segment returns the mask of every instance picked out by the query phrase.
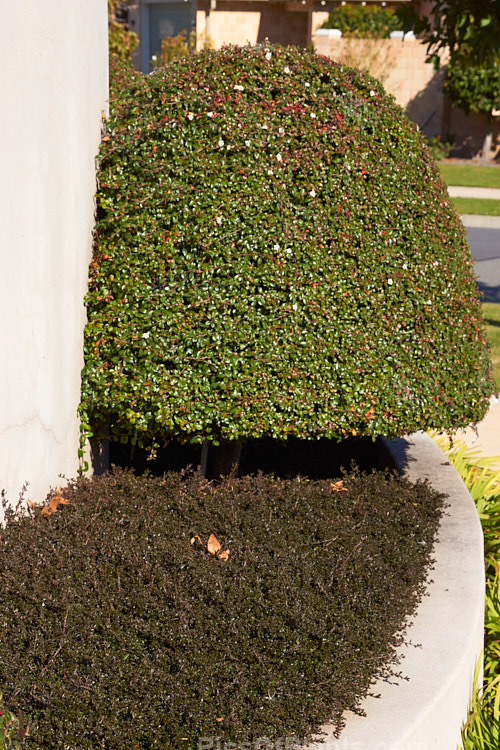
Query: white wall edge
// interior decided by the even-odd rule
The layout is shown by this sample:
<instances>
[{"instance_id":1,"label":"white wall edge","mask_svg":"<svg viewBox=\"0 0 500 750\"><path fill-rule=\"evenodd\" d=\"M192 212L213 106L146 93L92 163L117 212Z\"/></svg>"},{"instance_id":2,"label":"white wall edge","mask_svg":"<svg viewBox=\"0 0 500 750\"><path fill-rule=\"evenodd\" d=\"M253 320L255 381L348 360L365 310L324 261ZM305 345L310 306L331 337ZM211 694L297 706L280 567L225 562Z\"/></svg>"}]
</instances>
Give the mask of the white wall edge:
<instances>
[{"instance_id":1,"label":"white wall edge","mask_svg":"<svg viewBox=\"0 0 500 750\"><path fill-rule=\"evenodd\" d=\"M313 36L324 36L330 38L342 38L342 32L340 29L332 28L327 29L325 28L321 28L314 31Z\"/></svg>"},{"instance_id":2,"label":"white wall edge","mask_svg":"<svg viewBox=\"0 0 500 750\"><path fill-rule=\"evenodd\" d=\"M362 704L366 717L349 713L346 717L346 725L339 738L335 738L332 726L325 726L321 741L308 744L308 750L456 750L461 744L461 727L466 719L472 691L474 670L483 648L484 618L484 559L482 530L474 502L459 475L429 435L416 433L406 438L383 442L398 469L412 481L426 478L435 489L448 495L449 508L441 523L438 540L434 548L435 567L430 574L431 581L406 636L406 644L398 651L403 657L399 669L409 680L378 681L373 687L373 694L380 694L380 698L368 697Z\"/></svg>"},{"instance_id":3,"label":"white wall edge","mask_svg":"<svg viewBox=\"0 0 500 750\"><path fill-rule=\"evenodd\" d=\"M27 0L2 3L4 28L8 30L0 47L0 69L2 73L2 92L0 198L1 251L0 256L0 334L2 361L0 372L0 490L5 490L7 503L15 508L26 484L24 501L42 502L51 488L56 488L78 474L79 420L77 411L81 396L81 372L84 358L83 337L86 315L84 299L87 289L95 219L96 159L101 138L102 116L108 105L108 24L106 0ZM3 510L0 505L0 524L3 520Z\"/></svg>"}]
</instances>

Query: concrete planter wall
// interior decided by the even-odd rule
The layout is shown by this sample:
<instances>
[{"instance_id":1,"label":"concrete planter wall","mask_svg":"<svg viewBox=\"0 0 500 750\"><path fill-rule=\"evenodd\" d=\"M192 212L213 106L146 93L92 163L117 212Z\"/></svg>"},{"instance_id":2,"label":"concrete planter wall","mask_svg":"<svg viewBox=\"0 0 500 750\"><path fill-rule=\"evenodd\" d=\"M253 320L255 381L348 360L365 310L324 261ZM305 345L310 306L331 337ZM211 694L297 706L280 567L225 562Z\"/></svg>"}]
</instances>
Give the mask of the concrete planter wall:
<instances>
[{"instance_id":1,"label":"concrete planter wall","mask_svg":"<svg viewBox=\"0 0 500 750\"><path fill-rule=\"evenodd\" d=\"M434 555L436 561L428 590L407 633L407 645L400 650L404 657L399 668L410 680L379 681L372 691L381 698L369 698L362 704L367 716L348 715L346 726L338 740L334 737L332 727L325 727L322 742L311 744L307 750L455 750L461 743L460 729L466 717L472 690L473 674L483 646L484 610L484 560L482 531L473 500L455 469L448 463L446 457L427 435L417 433L405 439L384 442L385 449L399 470L413 481L427 478L434 488L448 495L449 507L442 523Z\"/></svg>"}]
</instances>

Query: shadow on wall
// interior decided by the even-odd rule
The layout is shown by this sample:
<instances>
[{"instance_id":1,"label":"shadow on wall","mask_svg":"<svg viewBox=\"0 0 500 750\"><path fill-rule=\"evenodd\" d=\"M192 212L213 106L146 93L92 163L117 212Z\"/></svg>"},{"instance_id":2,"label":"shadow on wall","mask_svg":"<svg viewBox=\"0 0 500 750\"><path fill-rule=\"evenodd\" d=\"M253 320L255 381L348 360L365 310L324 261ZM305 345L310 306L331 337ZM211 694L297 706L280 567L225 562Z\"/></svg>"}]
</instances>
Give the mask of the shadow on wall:
<instances>
[{"instance_id":1,"label":"shadow on wall","mask_svg":"<svg viewBox=\"0 0 500 750\"><path fill-rule=\"evenodd\" d=\"M429 82L407 105L405 110L408 117L419 126L422 132L429 137L440 136L444 139L451 138L454 143L449 157L467 159L480 157L487 128L487 116L474 113L467 115L462 110L451 107L449 100L444 95L442 90L445 68L443 67L435 73ZM493 126L493 135L492 158L500 162L500 120Z\"/></svg>"},{"instance_id":2,"label":"shadow on wall","mask_svg":"<svg viewBox=\"0 0 500 750\"><path fill-rule=\"evenodd\" d=\"M442 92L442 84L444 76L444 67L435 73L428 83L414 98L410 100L406 107L406 113L410 120L417 124L422 132L429 137L440 135L447 135L443 132L443 120L444 98Z\"/></svg>"},{"instance_id":3,"label":"shadow on wall","mask_svg":"<svg viewBox=\"0 0 500 750\"><path fill-rule=\"evenodd\" d=\"M449 100L442 94L442 84L445 69L441 68L432 78L424 89L419 92L406 106L406 113L409 118L418 125L424 134L429 137L440 135L444 139L450 138L454 144L450 154L451 158L471 159L480 157L484 139L487 129L487 119L485 115L473 113L466 115L464 111L451 107ZM492 159L500 160L500 120L494 124L493 132Z\"/></svg>"},{"instance_id":4,"label":"shadow on wall","mask_svg":"<svg viewBox=\"0 0 500 750\"><path fill-rule=\"evenodd\" d=\"M471 112L468 116L461 110L455 108L449 107L449 122L448 131L452 133L454 137L454 146L450 156L457 158L462 158L466 159L480 157L488 125L487 116ZM497 120L492 129L492 143L491 158L497 161L500 160L500 122Z\"/></svg>"}]
</instances>

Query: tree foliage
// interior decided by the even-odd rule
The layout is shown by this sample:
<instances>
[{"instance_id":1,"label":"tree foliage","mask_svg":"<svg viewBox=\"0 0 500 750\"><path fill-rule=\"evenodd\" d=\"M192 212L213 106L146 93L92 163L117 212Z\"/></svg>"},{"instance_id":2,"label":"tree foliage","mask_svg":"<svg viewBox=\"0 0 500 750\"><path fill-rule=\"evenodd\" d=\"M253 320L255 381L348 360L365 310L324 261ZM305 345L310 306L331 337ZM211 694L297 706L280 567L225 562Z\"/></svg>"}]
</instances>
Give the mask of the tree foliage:
<instances>
[{"instance_id":1,"label":"tree foliage","mask_svg":"<svg viewBox=\"0 0 500 750\"><path fill-rule=\"evenodd\" d=\"M444 88L452 103L466 112L484 113L490 119L494 111L500 108L500 3L496 0L434 0L429 16L418 16L414 9L403 9L399 12L404 16L407 24L414 25L416 31L422 33L427 44L429 60L438 68L442 63L440 53L446 52L449 56L444 84Z\"/></svg>"},{"instance_id":2,"label":"tree foliage","mask_svg":"<svg viewBox=\"0 0 500 750\"><path fill-rule=\"evenodd\" d=\"M130 59L133 52L137 47L139 42L137 35L129 30L126 24L121 21L121 16L126 8L127 3L120 0L108 0L108 30L109 48L110 56L115 56L122 60L126 60Z\"/></svg>"},{"instance_id":3,"label":"tree foliage","mask_svg":"<svg viewBox=\"0 0 500 750\"><path fill-rule=\"evenodd\" d=\"M449 64L447 70L444 82L444 89L453 104L464 110L468 115L471 111L492 117L494 111L500 109L500 66L499 62L489 67L471 65L462 60L456 60Z\"/></svg>"},{"instance_id":4,"label":"tree foliage","mask_svg":"<svg viewBox=\"0 0 500 750\"><path fill-rule=\"evenodd\" d=\"M138 75L118 92L99 157L98 215L87 305L82 417L97 435L136 439L233 440L258 437L340 438L352 435L395 435L427 427L454 429L480 419L486 411L492 384L479 301L465 231L419 131L373 78L306 51L266 46L208 51L177 60L147 76Z\"/></svg>"},{"instance_id":5,"label":"tree foliage","mask_svg":"<svg viewBox=\"0 0 500 750\"><path fill-rule=\"evenodd\" d=\"M488 63L498 58L500 50L500 5L497 0L433 0L429 14L421 15L412 7L405 7L398 10L398 14L404 21L407 28L414 28L416 33L422 33L428 45L428 51L435 64L440 64L438 53L446 50L453 59L455 56L467 58L473 64Z\"/></svg>"}]
</instances>

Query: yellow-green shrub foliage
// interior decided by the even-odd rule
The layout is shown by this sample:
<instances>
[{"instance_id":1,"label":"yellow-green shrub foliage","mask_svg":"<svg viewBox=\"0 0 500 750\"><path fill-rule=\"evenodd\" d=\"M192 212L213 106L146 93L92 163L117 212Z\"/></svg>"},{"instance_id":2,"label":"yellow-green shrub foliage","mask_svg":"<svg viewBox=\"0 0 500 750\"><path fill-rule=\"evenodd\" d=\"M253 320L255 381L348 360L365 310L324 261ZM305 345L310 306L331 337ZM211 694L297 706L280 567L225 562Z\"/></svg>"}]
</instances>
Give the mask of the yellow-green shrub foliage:
<instances>
[{"instance_id":1,"label":"yellow-green shrub foliage","mask_svg":"<svg viewBox=\"0 0 500 750\"><path fill-rule=\"evenodd\" d=\"M97 434L137 438L139 442L175 436L195 441L261 437L339 438L352 434L392 436L422 428L455 429L484 416L492 386L487 348L467 236L420 133L374 79L307 51L266 46L208 51L175 61L147 76L138 76L118 94L100 154L94 257L91 264L83 378L82 418Z\"/></svg>"}]
</instances>

